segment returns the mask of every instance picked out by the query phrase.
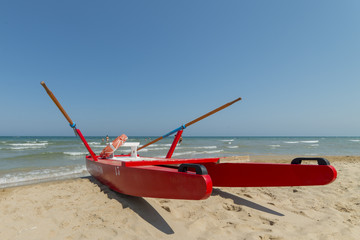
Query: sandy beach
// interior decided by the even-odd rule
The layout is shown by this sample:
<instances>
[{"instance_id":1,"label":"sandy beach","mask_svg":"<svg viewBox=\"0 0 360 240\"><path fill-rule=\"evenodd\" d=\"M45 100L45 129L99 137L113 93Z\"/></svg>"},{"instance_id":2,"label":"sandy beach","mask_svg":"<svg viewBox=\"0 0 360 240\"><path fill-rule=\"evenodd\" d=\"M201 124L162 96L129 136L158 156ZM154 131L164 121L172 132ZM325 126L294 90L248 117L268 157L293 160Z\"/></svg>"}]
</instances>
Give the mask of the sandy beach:
<instances>
[{"instance_id":1,"label":"sandy beach","mask_svg":"<svg viewBox=\"0 0 360 240\"><path fill-rule=\"evenodd\" d=\"M193 201L141 198L128 196L114 192L90 177L10 188L0 189L0 235L2 240L13 239L147 239L275 239L359 239L360 232L360 157L349 156L327 158L338 171L337 181L325 186L269 188L214 188L211 198L200 201ZM252 162L262 160L275 162L277 160L289 162L292 158L288 156L277 157L271 156L250 157Z\"/></svg>"}]
</instances>

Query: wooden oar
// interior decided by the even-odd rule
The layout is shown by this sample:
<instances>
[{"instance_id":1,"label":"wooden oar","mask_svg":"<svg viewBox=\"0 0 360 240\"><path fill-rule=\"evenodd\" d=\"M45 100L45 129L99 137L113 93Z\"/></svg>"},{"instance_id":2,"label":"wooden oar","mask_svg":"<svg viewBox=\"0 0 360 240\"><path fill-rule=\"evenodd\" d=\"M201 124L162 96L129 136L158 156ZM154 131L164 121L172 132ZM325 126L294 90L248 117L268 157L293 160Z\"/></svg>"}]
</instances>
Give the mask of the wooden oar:
<instances>
[{"instance_id":1,"label":"wooden oar","mask_svg":"<svg viewBox=\"0 0 360 240\"><path fill-rule=\"evenodd\" d=\"M46 85L44 81L43 80L40 84L43 86L49 96L57 106L69 123L70 125L70 127L72 127L76 135L78 135L82 141L92 157L94 161L97 161L97 157L95 153L92 150L85 138L82 134L80 130L76 128L76 124L73 122L64 109L59 102L55 96L49 89Z\"/></svg>"},{"instance_id":2,"label":"wooden oar","mask_svg":"<svg viewBox=\"0 0 360 240\"><path fill-rule=\"evenodd\" d=\"M49 96L57 106L67 120L69 122L70 126L74 128L75 126L74 122L71 119L66 112L57 99L54 95L49 89L46 85L44 81L43 80L40 84L42 85L48 94Z\"/></svg>"},{"instance_id":3,"label":"wooden oar","mask_svg":"<svg viewBox=\"0 0 360 240\"><path fill-rule=\"evenodd\" d=\"M238 98L234 100L221 106L210 112L200 117L199 117L192 121L187 123L176 129L175 129L172 131L146 144L139 148L137 149L140 150L156 142L160 141L160 140L173 134L182 129L184 129L189 126L211 115L228 107L236 102L240 101L241 99L242 98Z\"/></svg>"}]
</instances>

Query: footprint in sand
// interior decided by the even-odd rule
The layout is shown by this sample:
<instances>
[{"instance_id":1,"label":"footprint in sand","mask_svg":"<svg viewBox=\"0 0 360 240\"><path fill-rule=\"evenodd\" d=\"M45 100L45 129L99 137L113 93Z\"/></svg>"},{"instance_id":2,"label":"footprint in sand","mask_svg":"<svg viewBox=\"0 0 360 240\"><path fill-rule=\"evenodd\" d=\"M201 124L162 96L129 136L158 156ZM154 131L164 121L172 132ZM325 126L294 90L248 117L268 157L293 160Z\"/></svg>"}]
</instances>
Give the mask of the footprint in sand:
<instances>
[{"instance_id":1,"label":"footprint in sand","mask_svg":"<svg viewBox=\"0 0 360 240\"><path fill-rule=\"evenodd\" d=\"M245 197L252 198L252 196L248 194L244 194Z\"/></svg>"},{"instance_id":2,"label":"footprint in sand","mask_svg":"<svg viewBox=\"0 0 360 240\"><path fill-rule=\"evenodd\" d=\"M336 204L335 207L335 209L339 211L339 212L343 212L350 213L352 210L346 207L339 204Z\"/></svg>"},{"instance_id":3,"label":"footprint in sand","mask_svg":"<svg viewBox=\"0 0 360 240\"><path fill-rule=\"evenodd\" d=\"M171 211L170 207L166 206L160 206L168 212L172 212Z\"/></svg>"},{"instance_id":4,"label":"footprint in sand","mask_svg":"<svg viewBox=\"0 0 360 240\"><path fill-rule=\"evenodd\" d=\"M263 221L263 224L266 224L271 226L275 225L276 222L273 220L272 220L262 217L259 218Z\"/></svg>"},{"instance_id":5,"label":"footprint in sand","mask_svg":"<svg viewBox=\"0 0 360 240\"><path fill-rule=\"evenodd\" d=\"M267 234L263 236L259 236L259 239L264 240L282 240L285 238L269 235Z\"/></svg>"},{"instance_id":6,"label":"footprint in sand","mask_svg":"<svg viewBox=\"0 0 360 240\"><path fill-rule=\"evenodd\" d=\"M240 206L232 204L224 203L223 206L224 209L228 211L233 211L238 212L242 211L242 208Z\"/></svg>"},{"instance_id":7,"label":"footprint in sand","mask_svg":"<svg viewBox=\"0 0 360 240\"><path fill-rule=\"evenodd\" d=\"M161 199L163 200L159 200L159 202L162 208L168 212L171 212L171 210L169 206L163 205L165 204L170 202L170 201L166 199Z\"/></svg>"}]
</instances>

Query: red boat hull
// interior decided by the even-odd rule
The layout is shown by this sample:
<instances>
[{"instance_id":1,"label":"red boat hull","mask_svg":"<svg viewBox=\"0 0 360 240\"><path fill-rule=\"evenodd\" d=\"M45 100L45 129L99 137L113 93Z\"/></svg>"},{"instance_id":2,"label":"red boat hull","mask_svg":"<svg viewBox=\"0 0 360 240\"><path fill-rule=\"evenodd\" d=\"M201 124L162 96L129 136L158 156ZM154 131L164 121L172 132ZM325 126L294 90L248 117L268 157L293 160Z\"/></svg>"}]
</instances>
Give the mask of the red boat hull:
<instances>
[{"instance_id":1,"label":"red boat hull","mask_svg":"<svg viewBox=\"0 0 360 240\"><path fill-rule=\"evenodd\" d=\"M212 190L212 182L210 176L206 174L202 175L189 171L185 172L179 172L177 168L173 168L158 166L124 166L122 161L102 160L94 161L87 157L86 162L87 168L91 175L104 184L108 186L113 190L121 193L134 196L159 198L178 199L199 200L208 198L211 194Z\"/></svg>"},{"instance_id":2,"label":"red boat hull","mask_svg":"<svg viewBox=\"0 0 360 240\"><path fill-rule=\"evenodd\" d=\"M261 163L219 163L219 158L192 159L140 158L134 161L128 160L129 156L119 155L112 159L99 159L95 162L89 155L86 159L86 165L89 172L101 182L116 191L125 194L134 196L159 198L178 199L199 200L208 198L211 194L213 186L222 187L270 187L293 186L326 185L334 181L337 176L337 172L334 167L329 164L327 160L321 159L309 159L312 160L318 160L318 164L301 164L301 160L309 160L305 158L294 159L291 164Z\"/></svg>"},{"instance_id":3,"label":"red boat hull","mask_svg":"<svg viewBox=\"0 0 360 240\"><path fill-rule=\"evenodd\" d=\"M292 186L326 185L334 181L337 176L337 172L333 166L329 165L312 165L290 164L260 163L203 163L207 170L213 182L213 186L224 187L269 187Z\"/></svg>"}]
</instances>

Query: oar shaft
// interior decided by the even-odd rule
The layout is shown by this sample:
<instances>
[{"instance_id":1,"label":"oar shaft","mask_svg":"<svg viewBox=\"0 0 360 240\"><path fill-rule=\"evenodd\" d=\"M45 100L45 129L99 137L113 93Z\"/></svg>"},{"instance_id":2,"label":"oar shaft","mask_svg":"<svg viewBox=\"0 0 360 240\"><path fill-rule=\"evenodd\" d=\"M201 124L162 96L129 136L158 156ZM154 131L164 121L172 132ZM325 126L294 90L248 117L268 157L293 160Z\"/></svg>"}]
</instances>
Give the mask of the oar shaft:
<instances>
[{"instance_id":1,"label":"oar shaft","mask_svg":"<svg viewBox=\"0 0 360 240\"><path fill-rule=\"evenodd\" d=\"M74 126L74 123L73 122L66 112L57 99L54 95L49 89L46 85L44 81L42 81L41 84L44 88L49 96L57 106L67 120L71 126Z\"/></svg>"},{"instance_id":2,"label":"oar shaft","mask_svg":"<svg viewBox=\"0 0 360 240\"><path fill-rule=\"evenodd\" d=\"M180 130L184 129L189 126L211 115L228 107L236 102L240 101L241 99L242 98L238 98L234 100L221 106L210 112L184 125L154 140L146 144L139 148L137 149L140 150L152 144L157 142L166 137Z\"/></svg>"},{"instance_id":3,"label":"oar shaft","mask_svg":"<svg viewBox=\"0 0 360 240\"><path fill-rule=\"evenodd\" d=\"M144 145L137 149L138 151L148 146L161 140L162 139L164 138L162 137L160 137Z\"/></svg>"},{"instance_id":4,"label":"oar shaft","mask_svg":"<svg viewBox=\"0 0 360 240\"><path fill-rule=\"evenodd\" d=\"M187 127L207 117L211 115L228 107L236 102L241 100L241 98L238 98L230 102L225 104L218 108L200 117L186 124L185 123L185 127Z\"/></svg>"},{"instance_id":5,"label":"oar shaft","mask_svg":"<svg viewBox=\"0 0 360 240\"><path fill-rule=\"evenodd\" d=\"M74 130L76 135L78 135L82 141L92 157L94 161L97 161L97 157L95 153L92 150L85 138L82 134L80 130L76 128L76 127L74 123L68 115L64 109L54 95L49 89L46 85L44 81L42 81L41 84L44 88L48 94L49 96L57 106L69 123L70 125Z\"/></svg>"}]
</instances>

